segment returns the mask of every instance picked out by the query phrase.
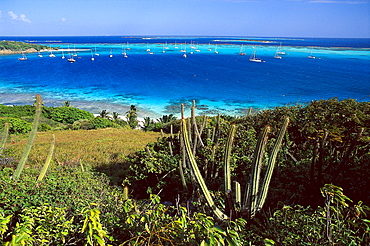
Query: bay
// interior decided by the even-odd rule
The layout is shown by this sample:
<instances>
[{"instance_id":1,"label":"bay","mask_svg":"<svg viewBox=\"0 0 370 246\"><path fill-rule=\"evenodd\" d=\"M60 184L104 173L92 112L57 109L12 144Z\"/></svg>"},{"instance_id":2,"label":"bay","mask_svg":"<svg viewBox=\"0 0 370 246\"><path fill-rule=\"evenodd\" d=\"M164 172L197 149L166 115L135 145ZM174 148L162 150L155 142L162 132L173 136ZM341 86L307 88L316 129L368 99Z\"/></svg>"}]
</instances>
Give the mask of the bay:
<instances>
[{"instance_id":1,"label":"bay","mask_svg":"<svg viewBox=\"0 0 370 246\"><path fill-rule=\"evenodd\" d=\"M43 57L39 57L35 54L27 54L28 61L18 61L19 55L0 56L0 103L10 105L32 104L36 94L41 94L46 106L59 106L69 100L73 106L97 113L103 110L124 114L131 104L138 108L140 117L159 117L165 114L179 115L181 102L188 106L187 115L192 100L196 100L199 114L205 113L212 115L219 113L233 115L244 114L249 108L262 109L286 105L304 104L313 100L328 99L334 97L341 99L352 98L361 101L370 101L370 39L329 39L233 37L116 37L0 37L0 40L15 40L47 45L53 47L59 47L59 51L53 52L57 57L48 57L48 52L43 52ZM250 62L249 57L255 48L258 57L265 61L260 63ZM77 54L75 63L68 63L69 54L68 49ZM281 60L273 57L279 45L284 53ZM180 51L186 49L187 58ZM310 53L317 59L308 59ZM241 48L246 55L239 55ZM62 60L62 49L65 56ZM99 56L94 55L95 49ZM148 48L153 54L147 53ZM124 51L128 57L123 56Z\"/></svg>"}]
</instances>

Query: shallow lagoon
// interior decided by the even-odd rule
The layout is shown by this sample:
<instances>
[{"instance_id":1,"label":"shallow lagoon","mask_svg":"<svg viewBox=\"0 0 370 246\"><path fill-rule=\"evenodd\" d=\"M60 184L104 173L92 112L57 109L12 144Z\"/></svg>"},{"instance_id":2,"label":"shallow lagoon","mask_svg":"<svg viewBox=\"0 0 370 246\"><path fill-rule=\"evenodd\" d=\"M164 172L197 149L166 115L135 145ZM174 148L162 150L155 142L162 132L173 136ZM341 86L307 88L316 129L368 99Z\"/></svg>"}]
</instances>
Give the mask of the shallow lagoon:
<instances>
[{"instance_id":1,"label":"shallow lagoon","mask_svg":"<svg viewBox=\"0 0 370 246\"><path fill-rule=\"evenodd\" d=\"M191 104L191 100L197 100L198 114L204 113L211 114L223 113L228 114L243 114L250 107L258 109L293 104L334 97L341 99L352 98L362 101L369 101L370 89L370 50L364 45L362 39L357 43L353 40L321 39L272 39L265 43L252 37L247 40L222 37L153 37L149 39L140 37L129 38L115 37L53 37L53 40L34 38L35 43L45 44L63 49L75 47L85 51L77 51L76 63L68 63L66 59L62 59L62 51L53 52L58 57L52 58L48 57L48 53L44 53L42 58L30 53L27 61L17 61L18 55L0 56L0 104L29 104L33 102L35 94L41 94L46 106L58 106L69 100L72 105L98 114L103 109L123 115L132 103L139 109L139 116L159 117L164 114L179 113L181 103ZM249 56L253 51L254 46L257 50L257 56L267 62L261 63L249 62ZM275 59L274 55L281 41L281 50L287 53L280 59ZM183 58L181 50L186 48L188 58ZM246 55L240 56L241 44ZM317 59L306 58L310 53ZM128 58L124 58L122 52L127 52ZM154 53L148 55L148 47ZM100 55L94 57L95 49ZM65 57L69 57L68 51L64 53Z\"/></svg>"}]
</instances>

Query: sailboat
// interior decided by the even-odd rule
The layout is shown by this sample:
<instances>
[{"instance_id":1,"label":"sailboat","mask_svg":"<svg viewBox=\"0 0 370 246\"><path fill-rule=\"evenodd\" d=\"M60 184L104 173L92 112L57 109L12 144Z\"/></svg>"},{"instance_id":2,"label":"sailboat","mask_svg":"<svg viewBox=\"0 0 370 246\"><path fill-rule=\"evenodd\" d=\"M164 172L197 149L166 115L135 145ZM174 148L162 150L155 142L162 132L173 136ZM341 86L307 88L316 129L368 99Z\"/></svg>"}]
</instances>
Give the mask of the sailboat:
<instances>
[{"instance_id":1,"label":"sailboat","mask_svg":"<svg viewBox=\"0 0 370 246\"><path fill-rule=\"evenodd\" d=\"M185 41L184 49L180 50L180 51L184 53L183 56L185 58L187 58L187 52L186 47L186 43Z\"/></svg>"},{"instance_id":2,"label":"sailboat","mask_svg":"<svg viewBox=\"0 0 370 246\"><path fill-rule=\"evenodd\" d=\"M109 57L112 58L113 57L112 50L113 49L110 49L110 53Z\"/></svg>"},{"instance_id":3,"label":"sailboat","mask_svg":"<svg viewBox=\"0 0 370 246\"><path fill-rule=\"evenodd\" d=\"M95 56L99 56L100 55L97 51L96 46L95 47Z\"/></svg>"},{"instance_id":4,"label":"sailboat","mask_svg":"<svg viewBox=\"0 0 370 246\"><path fill-rule=\"evenodd\" d=\"M27 60L27 58L23 51L21 51L22 55L23 56L17 59L23 61Z\"/></svg>"},{"instance_id":5,"label":"sailboat","mask_svg":"<svg viewBox=\"0 0 370 246\"><path fill-rule=\"evenodd\" d=\"M177 49L178 49L177 42L175 40L174 48Z\"/></svg>"},{"instance_id":6,"label":"sailboat","mask_svg":"<svg viewBox=\"0 0 370 246\"><path fill-rule=\"evenodd\" d=\"M249 60L249 61L254 62L259 62L257 63L263 62L262 59L256 57L256 50L254 46L253 48L253 52L250 57Z\"/></svg>"},{"instance_id":7,"label":"sailboat","mask_svg":"<svg viewBox=\"0 0 370 246\"><path fill-rule=\"evenodd\" d=\"M212 51L211 47L210 46L210 42L208 46L208 51Z\"/></svg>"},{"instance_id":8,"label":"sailboat","mask_svg":"<svg viewBox=\"0 0 370 246\"><path fill-rule=\"evenodd\" d=\"M239 55L246 55L246 53L244 51L244 47L245 46L241 45Z\"/></svg>"},{"instance_id":9,"label":"sailboat","mask_svg":"<svg viewBox=\"0 0 370 246\"><path fill-rule=\"evenodd\" d=\"M62 59L65 59L64 52L62 49Z\"/></svg>"},{"instance_id":10,"label":"sailboat","mask_svg":"<svg viewBox=\"0 0 370 246\"><path fill-rule=\"evenodd\" d=\"M94 61L95 60L92 50L91 51L91 60Z\"/></svg>"},{"instance_id":11,"label":"sailboat","mask_svg":"<svg viewBox=\"0 0 370 246\"><path fill-rule=\"evenodd\" d=\"M70 58L67 59L68 62L73 63L76 61L73 57L73 54L71 54L70 50L69 53Z\"/></svg>"},{"instance_id":12,"label":"sailboat","mask_svg":"<svg viewBox=\"0 0 370 246\"><path fill-rule=\"evenodd\" d=\"M312 49L313 49L312 47L310 53L308 57L310 59L316 59L316 57L312 55Z\"/></svg>"},{"instance_id":13,"label":"sailboat","mask_svg":"<svg viewBox=\"0 0 370 246\"><path fill-rule=\"evenodd\" d=\"M52 52L51 45L50 47L50 52L49 57L56 57Z\"/></svg>"},{"instance_id":14,"label":"sailboat","mask_svg":"<svg viewBox=\"0 0 370 246\"><path fill-rule=\"evenodd\" d=\"M72 56L78 57L77 56L76 46L74 44L74 54Z\"/></svg>"},{"instance_id":15,"label":"sailboat","mask_svg":"<svg viewBox=\"0 0 370 246\"><path fill-rule=\"evenodd\" d=\"M40 52L39 50L38 52L38 57L43 57L43 56Z\"/></svg>"},{"instance_id":16,"label":"sailboat","mask_svg":"<svg viewBox=\"0 0 370 246\"><path fill-rule=\"evenodd\" d=\"M128 47L129 42L127 42L126 45L126 49L129 50L130 50L129 45Z\"/></svg>"},{"instance_id":17,"label":"sailboat","mask_svg":"<svg viewBox=\"0 0 370 246\"><path fill-rule=\"evenodd\" d=\"M280 57L281 51L280 53L281 42L279 47L278 45L278 47L275 53L274 58L278 59L282 59L281 55Z\"/></svg>"},{"instance_id":18,"label":"sailboat","mask_svg":"<svg viewBox=\"0 0 370 246\"><path fill-rule=\"evenodd\" d=\"M217 45L216 43L214 53L218 54L219 52L217 50Z\"/></svg>"},{"instance_id":19,"label":"sailboat","mask_svg":"<svg viewBox=\"0 0 370 246\"><path fill-rule=\"evenodd\" d=\"M286 55L286 53L282 51L281 52L281 47L282 43L280 41L280 45L278 49L279 49L278 54L279 55Z\"/></svg>"}]
</instances>

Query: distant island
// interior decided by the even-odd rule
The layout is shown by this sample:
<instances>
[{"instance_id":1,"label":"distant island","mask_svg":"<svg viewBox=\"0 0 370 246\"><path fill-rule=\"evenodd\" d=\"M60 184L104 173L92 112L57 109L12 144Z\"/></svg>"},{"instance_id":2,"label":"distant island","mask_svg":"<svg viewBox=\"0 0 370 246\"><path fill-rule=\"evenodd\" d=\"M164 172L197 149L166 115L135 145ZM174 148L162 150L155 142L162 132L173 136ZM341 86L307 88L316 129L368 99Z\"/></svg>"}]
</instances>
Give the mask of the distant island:
<instances>
[{"instance_id":1,"label":"distant island","mask_svg":"<svg viewBox=\"0 0 370 246\"><path fill-rule=\"evenodd\" d=\"M17 54L19 54L23 52L26 53L31 53L50 50L50 48L50 47L44 45L32 44L23 42L11 41L0 41L0 55ZM52 49L54 50L58 48L51 48Z\"/></svg>"}]
</instances>

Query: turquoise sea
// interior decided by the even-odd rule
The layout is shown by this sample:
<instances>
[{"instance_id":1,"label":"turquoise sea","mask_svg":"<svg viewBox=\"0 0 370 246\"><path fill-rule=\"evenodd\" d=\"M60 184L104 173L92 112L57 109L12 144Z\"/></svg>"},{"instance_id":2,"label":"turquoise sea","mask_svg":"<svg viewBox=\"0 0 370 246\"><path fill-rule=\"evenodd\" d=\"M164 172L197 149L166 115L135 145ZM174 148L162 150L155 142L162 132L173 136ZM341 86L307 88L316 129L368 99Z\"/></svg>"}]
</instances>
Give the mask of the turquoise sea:
<instances>
[{"instance_id":1,"label":"turquoise sea","mask_svg":"<svg viewBox=\"0 0 370 246\"><path fill-rule=\"evenodd\" d=\"M189 106L194 99L197 103L197 113L238 115L246 112L248 108L261 109L285 105L304 104L312 100L327 99L334 97L341 99L352 98L361 101L370 101L370 39L276 38L234 37L141 37L104 36L100 37L0 37L0 40L14 40L59 47L59 51L53 51L56 57L49 57L50 52L42 52L42 58L36 53L27 55L27 61L18 61L19 55L0 56L0 104L13 105L33 104L35 94L42 94L45 106L60 106L66 101L70 101L72 106L84 109L96 114L105 109L123 115L133 103L138 108L140 117L148 116L156 119L165 114L179 115L181 102ZM250 62L250 55L254 52L265 62ZM284 52L280 59L274 58L276 51ZM74 64L67 61L72 54L76 54ZM186 51L186 59L181 51ZM309 54L316 59L308 58ZM127 58L122 53L127 53Z\"/></svg>"}]
</instances>

